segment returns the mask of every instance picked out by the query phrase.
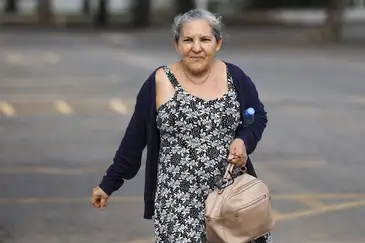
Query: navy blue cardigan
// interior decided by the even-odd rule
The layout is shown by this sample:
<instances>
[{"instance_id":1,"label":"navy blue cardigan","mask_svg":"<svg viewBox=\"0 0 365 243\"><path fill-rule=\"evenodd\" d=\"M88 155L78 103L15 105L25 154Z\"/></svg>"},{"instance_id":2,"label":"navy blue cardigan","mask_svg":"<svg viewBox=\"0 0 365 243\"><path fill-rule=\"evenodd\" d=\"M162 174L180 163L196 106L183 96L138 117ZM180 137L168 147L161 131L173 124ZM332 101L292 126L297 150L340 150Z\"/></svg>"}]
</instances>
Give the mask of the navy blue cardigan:
<instances>
[{"instance_id":1,"label":"navy blue cardigan","mask_svg":"<svg viewBox=\"0 0 365 243\"><path fill-rule=\"evenodd\" d=\"M121 187L125 180L129 180L136 176L141 166L142 154L147 144L147 154L145 172L144 203L145 201L144 216L145 219L152 219L154 208L154 201L157 173L157 165L160 141L159 131L156 125L156 98L155 75L157 68L148 78L142 86L137 96L134 112L126 129L125 134L115 155L113 162L107 170L105 175L99 185L101 189L110 195ZM251 106L256 110L254 123L244 128L241 124L238 128L236 136L244 141L246 146L248 155L254 151L261 138L267 123L267 114L262 103L259 99L258 93L253 82L238 66L226 62L227 67L233 78L235 89L238 94L238 98L241 108L241 121L243 111ZM249 157L246 166L249 174L256 176L256 173Z\"/></svg>"}]
</instances>

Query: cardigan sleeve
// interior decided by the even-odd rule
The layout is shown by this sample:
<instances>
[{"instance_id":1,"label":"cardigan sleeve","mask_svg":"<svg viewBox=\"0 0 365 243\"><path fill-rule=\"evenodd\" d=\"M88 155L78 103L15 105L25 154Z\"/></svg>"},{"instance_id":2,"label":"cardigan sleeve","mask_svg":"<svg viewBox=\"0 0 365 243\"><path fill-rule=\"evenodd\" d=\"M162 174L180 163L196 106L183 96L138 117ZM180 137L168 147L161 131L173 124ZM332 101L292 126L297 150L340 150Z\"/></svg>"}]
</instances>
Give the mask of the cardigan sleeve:
<instances>
[{"instance_id":1,"label":"cardigan sleeve","mask_svg":"<svg viewBox=\"0 0 365 243\"><path fill-rule=\"evenodd\" d=\"M116 152L112 163L107 170L99 186L103 191L110 195L124 184L124 180L132 179L138 172L141 166L142 153L147 143L147 125L146 121L148 106L149 89L148 84L152 83L147 80L138 93L136 100L135 108L120 144Z\"/></svg>"},{"instance_id":2,"label":"cardigan sleeve","mask_svg":"<svg viewBox=\"0 0 365 243\"><path fill-rule=\"evenodd\" d=\"M266 127L268 121L267 117L267 113L262 102L260 101L258 92L255 85L252 81L250 77L248 77L242 70L243 78L243 83L242 87L244 91L244 102L245 106L242 112L246 109L251 107L255 109L255 117L254 122L247 126L244 126L242 123L240 126L237 133L237 137L242 139L245 143L247 154L253 153L262 137L262 135Z\"/></svg>"}]
</instances>

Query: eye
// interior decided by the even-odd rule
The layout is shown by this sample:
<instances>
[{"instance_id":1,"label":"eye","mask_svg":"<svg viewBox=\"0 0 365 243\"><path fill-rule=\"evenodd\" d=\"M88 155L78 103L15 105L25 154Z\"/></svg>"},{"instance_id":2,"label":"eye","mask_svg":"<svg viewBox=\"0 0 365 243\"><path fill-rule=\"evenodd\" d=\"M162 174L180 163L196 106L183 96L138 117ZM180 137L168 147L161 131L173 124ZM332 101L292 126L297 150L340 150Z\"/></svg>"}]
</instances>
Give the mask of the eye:
<instances>
[{"instance_id":1,"label":"eye","mask_svg":"<svg viewBox=\"0 0 365 243\"><path fill-rule=\"evenodd\" d=\"M184 39L183 41L186 43L188 43L192 41L191 39Z\"/></svg>"}]
</instances>

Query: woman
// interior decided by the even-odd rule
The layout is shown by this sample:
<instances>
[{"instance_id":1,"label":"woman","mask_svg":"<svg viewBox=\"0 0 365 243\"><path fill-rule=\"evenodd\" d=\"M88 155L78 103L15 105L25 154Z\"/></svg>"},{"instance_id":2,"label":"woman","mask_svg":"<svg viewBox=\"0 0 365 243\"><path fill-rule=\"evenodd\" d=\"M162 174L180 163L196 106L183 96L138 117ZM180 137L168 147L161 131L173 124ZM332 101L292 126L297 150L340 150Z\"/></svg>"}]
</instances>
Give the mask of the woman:
<instances>
[{"instance_id":1,"label":"woman","mask_svg":"<svg viewBox=\"0 0 365 243\"><path fill-rule=\"evenodd\" d=\"M147 144L147 154L145 182L145 219L154 219L156 241L161 243L182 242L206 243L204 224L204 202L209 192L217 187L217 178L221 178L229 161L239 167L246 166L249 174L256 176L254 169L248 155L254 151L266 126L267 121L266 112L258 97L255 86L248 76L238 67L232 64L215 59L216 53L220 50L222 43L221 29L222 25L220 18L205 10L192 10L175 18L173 27L174 45L181 58L179 62L157 68L146 81L138 94L135 109L115 157L114 162L108 169L100 185L93 190L91 202L96 208L105 207L109 196L121 187L125 180L133 178L140 168L142 152ZM243 111L249 107L255 108L255 121L249 126L243 127ZM269 233L255 242L272 242Z\"/></svg>"}]
</instances>

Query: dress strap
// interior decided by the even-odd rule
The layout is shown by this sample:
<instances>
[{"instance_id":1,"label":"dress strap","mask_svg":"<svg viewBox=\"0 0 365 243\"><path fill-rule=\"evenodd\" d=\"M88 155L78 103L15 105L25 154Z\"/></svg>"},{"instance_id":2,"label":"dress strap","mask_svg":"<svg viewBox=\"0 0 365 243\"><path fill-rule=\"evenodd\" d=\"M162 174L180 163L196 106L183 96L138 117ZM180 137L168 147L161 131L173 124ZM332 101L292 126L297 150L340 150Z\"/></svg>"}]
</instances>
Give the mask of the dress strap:
<instances>
[{"instance_id":1,"label":"dress strap","mask_svg":"<svg viewBox=\"0 0 365 243\"><path fill-rule=\"evenodd\" d=\"M226 68L227 81L229 89L230 90L234 90L233 76L232 75L229 71L227 65Z\"/></svg>"},{"instance_id":2,"label":"dress strap","mask_svg":"<svg viewBox=\"0 0 365 243\"><path fill-rule=\"evenodd\" d=\"M181 88L179 83L169 67L165 65L164 67L163 65L163 69L168 78L175 89L179 89Z\"/></svg>"}]
</instances>

